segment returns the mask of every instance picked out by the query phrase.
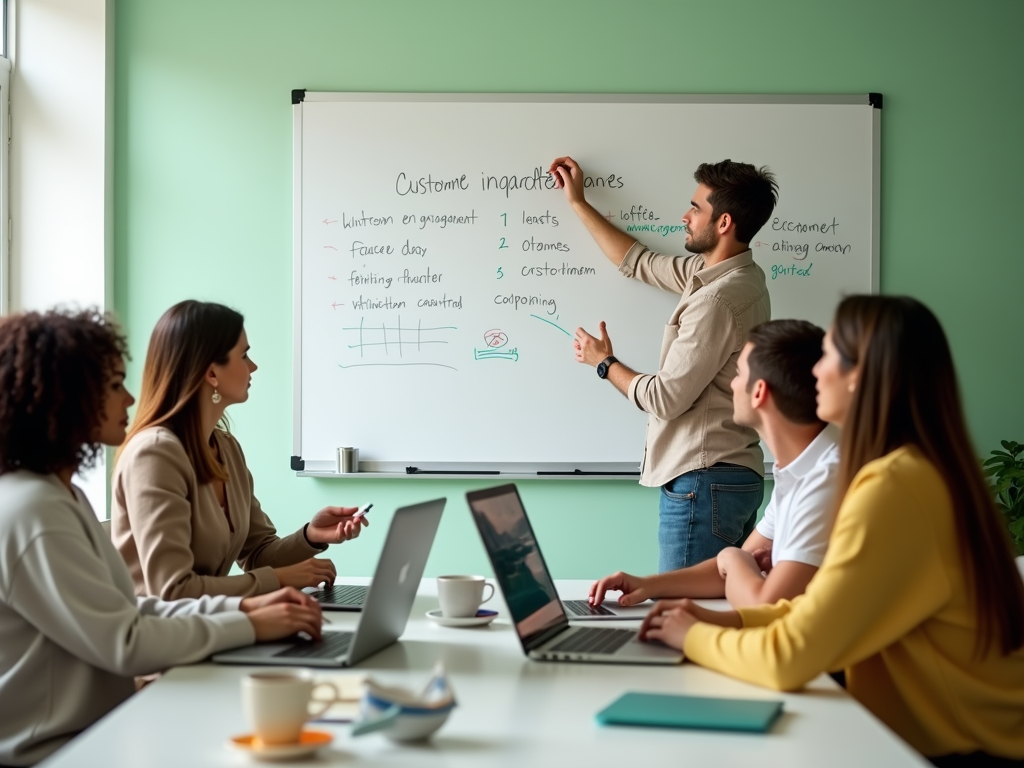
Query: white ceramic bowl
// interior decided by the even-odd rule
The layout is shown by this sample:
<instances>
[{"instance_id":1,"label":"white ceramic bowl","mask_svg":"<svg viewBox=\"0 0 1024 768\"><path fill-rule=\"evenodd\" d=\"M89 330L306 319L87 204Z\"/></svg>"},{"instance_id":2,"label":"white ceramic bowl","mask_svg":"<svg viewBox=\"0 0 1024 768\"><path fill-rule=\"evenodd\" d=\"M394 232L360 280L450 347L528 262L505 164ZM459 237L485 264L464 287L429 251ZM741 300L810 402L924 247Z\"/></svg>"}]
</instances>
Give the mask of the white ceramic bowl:
<instances>
[{"instance_id":1,"label":"white ceramic bowl","mask_svg":"<svg viewBox=\"0 0 1024 768\"><path fill-rule=\"evenodd\" d=\"M393 706L399 706L399 713L387 727L380 729L381 734L394 741L413 741L426 739L443 725L456 705L454 701L435 708L421 708L390 701L380 697L380 691L373 692L367 691L364 695L360 707L362 719L367 722L381 717Z\"/></svg>"}]
</instances>

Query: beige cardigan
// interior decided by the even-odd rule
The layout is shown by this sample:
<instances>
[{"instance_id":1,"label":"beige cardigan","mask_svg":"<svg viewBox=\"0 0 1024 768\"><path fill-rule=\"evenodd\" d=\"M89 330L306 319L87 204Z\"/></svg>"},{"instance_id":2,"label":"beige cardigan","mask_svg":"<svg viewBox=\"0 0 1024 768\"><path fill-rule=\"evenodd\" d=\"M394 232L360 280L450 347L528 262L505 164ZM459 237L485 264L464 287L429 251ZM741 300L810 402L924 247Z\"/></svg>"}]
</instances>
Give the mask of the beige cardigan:
<instances>
[{"instance_id":1,"label":"beige cardigan","mask_svg":"<svg viewBox=\"0 0 1024 768\"><path fill-rule=\"evenodd\" d=\"M317 555L324 550L308 543L302 530L281 539L253 493L253 481L240 446L233 436L218 429L213 432L230 479L226 483L227 517L221 508L210 484L200 485L182 444L170 429L159 426L145 429L131 438L119 459L112 476L111 535L132 576L137 595L155 595L166 600L210 594L240 596L262 594L281 587L272 568L290 565ZM235 561L247 573L228 576L229 570Z\"/></svg>"}]
</instances>

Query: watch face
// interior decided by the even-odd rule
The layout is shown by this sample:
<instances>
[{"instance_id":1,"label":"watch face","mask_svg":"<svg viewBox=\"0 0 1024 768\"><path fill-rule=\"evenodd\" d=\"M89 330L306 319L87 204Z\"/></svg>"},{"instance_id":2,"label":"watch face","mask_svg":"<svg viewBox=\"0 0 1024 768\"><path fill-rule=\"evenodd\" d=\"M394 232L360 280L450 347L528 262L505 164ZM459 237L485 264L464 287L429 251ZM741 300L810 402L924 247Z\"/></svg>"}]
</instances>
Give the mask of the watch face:
<instances>
[{"instance_id":1,"label":"watch face","mask_svg":"<svg viewBox=\"0 0 1024 768\"><path fill-rule=\"evenodd\" d=\"M603 361L597 365L597 373L600 378L606 378L607 373L608 369L608 365Z\"/></svg>"}]
</instances>

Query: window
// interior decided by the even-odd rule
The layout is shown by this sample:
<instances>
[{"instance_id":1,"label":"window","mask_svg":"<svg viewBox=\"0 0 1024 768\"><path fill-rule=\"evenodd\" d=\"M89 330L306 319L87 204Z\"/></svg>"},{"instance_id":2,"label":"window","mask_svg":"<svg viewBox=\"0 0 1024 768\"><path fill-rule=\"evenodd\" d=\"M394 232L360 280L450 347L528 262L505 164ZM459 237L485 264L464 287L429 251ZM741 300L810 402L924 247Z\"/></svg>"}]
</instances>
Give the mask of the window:
<instances>
[{"instance_id":1,"label":"window","mask_svg":"<svg viewBox=\"0 0 1024 768\"><path fill-rule=\"evenodd\" d=\"M10 132L10 75L8 10L9 0L2 0L0 26L2 57L0 61L0 315L6 314L10 310L9 267L10 236L9 185L8 177Z\"/></svg>"}]
</instances>

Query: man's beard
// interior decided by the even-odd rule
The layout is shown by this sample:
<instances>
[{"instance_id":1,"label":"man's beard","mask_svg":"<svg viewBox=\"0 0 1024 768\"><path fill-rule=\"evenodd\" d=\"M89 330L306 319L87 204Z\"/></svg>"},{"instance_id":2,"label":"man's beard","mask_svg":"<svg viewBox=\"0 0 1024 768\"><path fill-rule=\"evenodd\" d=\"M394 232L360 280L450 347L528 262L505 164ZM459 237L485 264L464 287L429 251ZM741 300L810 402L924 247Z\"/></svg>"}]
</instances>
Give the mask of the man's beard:
<instances>
[{"instance_id":1,"label":"man's beard","mask_svg":"<svg viewBox=\"0 0 1024 768\"><path fill-rule=\"evenodd\" d=\"M685 249L691 253L702 254L712 251L717 245L719 241L719 236L714 227L713 223L709 223L699 234L691 234L691 240L685 244Z\"/></svg>"}]
</instances>

